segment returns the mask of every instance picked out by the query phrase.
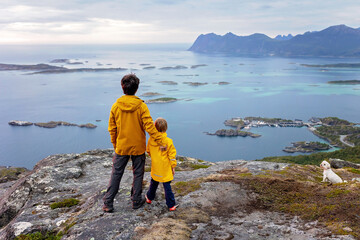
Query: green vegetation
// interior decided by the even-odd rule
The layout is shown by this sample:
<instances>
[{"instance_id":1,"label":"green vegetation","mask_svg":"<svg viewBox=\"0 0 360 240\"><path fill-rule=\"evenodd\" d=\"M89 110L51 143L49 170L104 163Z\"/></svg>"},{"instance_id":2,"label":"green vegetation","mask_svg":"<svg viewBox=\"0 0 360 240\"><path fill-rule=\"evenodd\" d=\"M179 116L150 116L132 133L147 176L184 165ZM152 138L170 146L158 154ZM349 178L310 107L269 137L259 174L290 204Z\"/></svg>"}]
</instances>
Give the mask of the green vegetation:
<instances>
[{"instance_id":1,"label":"green vegetation","mask_svg":"<svg viewBox=\"0 0 360 240\"><path fill-rule=\"evenodd\" d=\"M59 202L57 202L50 204L51 209L62 208L67 207L71 207L79 204L80 201L78 199L70 198L69 199L65 199Z\"/></svg>"},{"instance_id":2,"label":"green vegetation","mask_svg":"<svg viewBox=\"0 0 360 240\"><path fill-rule=\"evenodd\" d=\"M271 118L255 117L245 117L244 120L253 121L261 121L272 124L275 124L287 122L287 123L289 122L293 122L294 121L285 119L277 118Z\"/></svg>"},{"instance_id":3,"label":"green vegetation","mask_svg":"<svg viewBox=\"0 0 360 240\"><path fill-rule=\"evenodd\" d=\"M340 80L336 81L328 81L329 84L333 84L344 85L355 85L360 84L360 80Z\"/></svg>"},{"instance_id":4,"label":"green vegetation","mask_svg":"<svg viewBox=\"0 0 360 240\"><path fill-rule=\"evenodd\" d=\"M314 134L315 134L322 138L329 140L331 144L332 144L343 147L344 145L340 140L340 135L348 135L347 138L348 141L355 144L355 146L356 146L360 145L360 127L346 125L342 125L334 124L336 125L326 126L321 126L315 129Z\"/></svg>"},{"instance_id":5,"label":"green vegetation","mask_svg":"<svg viewBox=\"0 0 360 240\"><path fill-rule=\"evenodd\" d=\"M353 143L356 146L360 146L360 133L354 133L356 134L352 134L346 137L345 140L345 141Z\"/></svg>"},{"instance_id":6,"label":"green vegetation","mask_svg":"<svg viewBox=\"0 0 360 240\"><path fill-rule=\"evenodd\" d=\"M360 174L360 169L350 168L345 168L346 170L352 173L359 174Z\"/></svg>"},{"instance_id":7,"label":"green vegetation","mask_svg":"<svg viewBox=\"0 0 360 240\"><path fill-rule=\"evenodd\" d=\"M3 183L9 181L17 180L19 175L22 173L27 171L27 169L23 168L0 168L0 183Z\"/></svg>"},{"instance_id":8,"label":"green vegetation","mask_svg":"<svg viewBox=\"0 0 360 240\"><path fill-rule=\"evenodd\" d=\"M306 153L317 151L327 150L331 148L328 144L319 142L308 142L302 141L300 142L295 142L291 144L294 146L290 147L286 147L283 151L291 153L298 152L308 152Z\"/></svg>"},{"instance_id":9,"label":"green vegetation","mask_svg":"<svg viewBox=\"0 0 360 240\"><path fill-rule=\"evenodd\" d=\"M198 164L192 163L194 164L190 164L190 167L195 170L199 169L211 167L208 165Z\"/></svg>"},{"instance_id":10,"label":"green vegetation","mask_svg":"<svg viewBox=\"0 0 360 240\"><path fill-rule=\"evenodd\" d=\"M245 124L243 120L244 119L240 119L232 118L234 119L226 120L224 124L227 126L238 127L236 128L241 128L245 126Z\"/></svg>"},{"instance_id":11,"label":"green vegetation","mask_svg":"<svg viewBox=\"0 0 360 240\"><path fill-rule=\"evenodd\" d=\"M336 117L327 117L325 118L320 118L321 122L324 124L332 126L349 125L354 125L354 124L349 122L349 121L342 119L340 119Z\"/></svg>"},{"instance_id":12,"label":"green vegetation","mask_svg":"<svg viewBox=\"0 0 360 240\"><path fill-rule=\"evenodd\" d=\"M188 194L201 188L201 186L200 184L204 181L201 179L196 179L185 182L183 181L176 182L173 186L173 189L174 193L178 196L184 196Z\"/></svg>"},{"instance_id":13,"label":"green vegetation","mask_svg":"<svg viewBox=\"0 0 360 240\"><path fill-rule=\"evenodd\" d=\"M267 157L256 161L280 162L283 163L292 163L301 164L306 165L304 164L319 165L324 159L335 158L336 158L356 163L360 163L360 146L359 146L351 148L352 147L350 147L332 152L324 152L314 153L309 155L287 156L283 156Z\"/></svg>"},{"instance_id":14,"label":"green vegetation","mask_svg":"<svg viewBox=\"0 0 360 240\"><path fill-rule=\"evenodd\" d=\"M36 233L25 234L27 235L22 234L16 237L15 236L15 240L59 240L62 238L62 234L56 234L52 232L48 232L43 234L44 233L38 232L34 232Z\"/></svg>"},{"instance_id":15,"label":"green vegetation","mask_svg":"<svg viewBox=\"0 0 360 240\"><path fill-rule=\"evenodd\" d=\"M360 203L358 197L360 193L359 183L349 184L337 184L329 185L321 183L321 168L309 165L305 166L297 165L292 165L280 171L266 171L260 175L243 174L240 169L238 172L225 170L218 175L213 175L205 180L213 182L234 182L244 188L256 193L256 200L251 204L252 210L262 209L296 215L307 221L316 221L328 227L334 234L351 234L356 238L360 238L360 218L356 217L360 215ZM345 227L349 228L353 231L345 231ZM351 178L351 174L346 177Z\"/></svg>"}]
</instances>

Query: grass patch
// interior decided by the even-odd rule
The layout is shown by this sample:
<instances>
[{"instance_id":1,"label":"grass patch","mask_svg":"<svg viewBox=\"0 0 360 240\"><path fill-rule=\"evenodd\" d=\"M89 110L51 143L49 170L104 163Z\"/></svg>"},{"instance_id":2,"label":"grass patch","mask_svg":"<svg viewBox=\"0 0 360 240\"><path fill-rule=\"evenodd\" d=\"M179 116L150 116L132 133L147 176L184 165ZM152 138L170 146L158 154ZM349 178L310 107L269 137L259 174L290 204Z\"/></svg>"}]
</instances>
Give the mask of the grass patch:
<instances>
[{"instance_id":1,"label":"grass patch","mask_svg":"<svg viewBox=\"0 0 360 240\"><path fill-rule=\"evenodd\" d=\"M204 180L200 179L193 179L195 180L186 181L188 182L182 181L176 182L173 186L173 190L176 195L179 196L183 196L200 189L201 187L200 183Z\"/></svg>"},{"instance_id":2,"label":"grass patch","mask_svg":"<svg viewBox=\"0 0 360 240\"><path fill-rule=\"evenodd\" d=\"M65 199L59 202L57 202L50 204L50 208L53 209L60 208L71 207L79 204L80 201L78 199L70 198L69 199Z\"/></svg>"},{"instance_id":3,"label":"grass patch","mask_svg":"<svg viewBox=\"0 0 360 240\"><path fill-rule=\"evenodd\" d=\"M326 195L327 198L335 198L341 196L341 195L350 193L350 191L348 190L339 189L336 189L332 190L327 194Z\"/></svg>"},{"instance_id":4,"label":"grass patch","mask_svg":"<svg viewBox=\"0 0 360 240\"><path fill-rule=\"evenodd\" d=\"M334 234L351 234L356 238L360 239L360 184L336 184L330 185L321 183L321 171L319 167L311 166L293 165L280 171L266 171L259 175L253 175L245 173L237 173L233 171L223 172L219 178L207 179L208 181L229 182L233 182L250 191L256 193L256 199L250 204L252 209L263 209L278 212L282 212L299 216L303 219L309 221L316 221L327 226ZM352 232L347 232L343 230L346 227L352 228Z\"/></svg>"},{"instance_id":5,"label":"grass patch","mask_svg":"<svg viewBox=\"0 0 360 240\"><path fill-rule=\"evenodd\" d=\"M62 234L56 234L52 232L48 232L43 234L44 233L38 232L34 232L36 233L25 234L27 235L22 234L16 237L15 236L15 240L59 240L62 238Z\"/></svg>"},{"instance_id":6,"label":"grass patch","mask_svg":"<svg viewBox=\"0 0 360 240\"><path fill-rule=\"evenodd\" d=\"M346 170L352 173L359 174L360 174L360 169L350 168L345 168Z\"/></svg>"},{"instance_id":7,"label":"grass patch","mask_svg":"<svg viewBox=\"0 0 360 240\"><path fill-rule=\"evenodd\" d=\"M195 170L205 168L205 169L211 166L206 165L198 164L191 164L190 167Z\"/></svg>"},{"instance_id":8,"label":"grass patch","mask_svg":"<svg viewBox=\"0 0 360 240\"><path fill-rule=\"evenodd\" d=\"M0 169L0 183L6 182L8 181L17 180L19 175L22 173L28 171L24 168L2 168L4 169Z\"/></svg>"},{"instance_id":9,"label":"grass patch","mask_svg":"<svg viewBox=\"0 0 360 240\"><path fill-rule=\"evenodd\" d=\"M343 149L331 152L325 152L315 153L308 155L289 156L285 156L267 157L256 161L280 162L278 163L293 163L305 165L312 164L310 165L315 165L319 166L320 163L325 159L334 158L356 163L360 163L360 146L355 146L357 147L350 147Z\"/></svg>"}]
</instances>

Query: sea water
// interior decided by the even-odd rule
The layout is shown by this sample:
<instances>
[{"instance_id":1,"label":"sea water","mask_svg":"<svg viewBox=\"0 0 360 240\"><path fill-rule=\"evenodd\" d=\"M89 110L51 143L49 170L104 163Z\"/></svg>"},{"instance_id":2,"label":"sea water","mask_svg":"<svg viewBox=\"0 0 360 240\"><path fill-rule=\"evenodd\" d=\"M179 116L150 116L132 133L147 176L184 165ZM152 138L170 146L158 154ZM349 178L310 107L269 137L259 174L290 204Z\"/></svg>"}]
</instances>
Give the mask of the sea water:
<instances>
[{"instance_id":1,"label":"sea water","mask_svg":"<svg viewBox=\"0 0 360 240\"><path fill-rule=\"evenodd\" d=\"M216 54L206 55L187 51L191 44L179 44L175 45L105 45L0 46L0 63L15 64L34 64L43 63L50 64L50 60L63 58L85 63L81 65L51 64L71 68L100 68L121 67L129 70L114 72L43 74L28 75L33 71L0 71L0 166L24 166L30 169L40 160L49 155L63 153L80 153L91 149L112 147L107 129L109 112L112 105L122 94L120 83L122 76L130 72L136 73L141 81L137 95L146 101L157 97L141 97L145 92L156 92L164 95L158 97L176 97L178 102L159 104L148 104L153 119L164 117L168 122L168 136L173 139L178 154L215 162L236 159L252 160L274 155L290 155L281 150L295 141L324 141L315 136L306 128L276 128L264 127L250 129L255 133L262 134L261 138L223 137L206 135L205 132L214 132L219 129L226 128L223 121L235 117L258 116L308 120L311 116L319 117L334 116L354 122L360 122L359 102L360 98L360 85L333 85L326 82L336 80L349 80L360 79L360 69L350 68L340 69L332 68L326 69L305 67L300 64L324 64L344 62L360 62L360 59L298 58L256 58ZM34 126L16 127L8 125L9 120L21 120L34 122L63 121L80 124L93 123L99 127L93 129L61 126L51 129L47 129ZM188 68L184 69L161 70L162 67L172 67L180 65ZM199 82L208 84L199 86L192 86L183 82ZM159 81L174 81L178 85L164 85ZM190 67L199 64L207 65L195 68ZM228 85L219 85L218 82L228 82ZM155 69L142 69L153 65Z\"/></svg>"}]
</instances>

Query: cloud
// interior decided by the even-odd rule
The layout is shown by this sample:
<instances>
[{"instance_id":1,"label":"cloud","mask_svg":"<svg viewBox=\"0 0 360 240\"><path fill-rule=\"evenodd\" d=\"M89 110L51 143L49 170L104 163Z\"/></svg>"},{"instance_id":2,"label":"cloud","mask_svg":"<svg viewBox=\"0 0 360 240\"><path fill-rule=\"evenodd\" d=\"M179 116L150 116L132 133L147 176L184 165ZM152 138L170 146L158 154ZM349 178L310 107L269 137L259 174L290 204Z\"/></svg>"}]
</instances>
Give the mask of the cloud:
<instances>
[{"instance_id":1,"label":"cloud","mask_svg":"<svg viewBox=\"0 0 360 240\"><path fill-rule=\"evenodd\" d=\"M330 0L325 3L319 1L307 0L298 1L282 0L267 1L263 0L202 0L198 1L180 0L121 0L66 0L58 1L38 0L31 3L27 0L2 0L2 7L0 7L0 43L29 43L50 41L48 43L131 43L152 42L156 43L173 42L193 42L199 34L211 32L221 34L232 32L238 35L247 35L257 32L264 33L271 36L290 33L294 34L323 29L331 25L344 24L354 27L360 21L358 0L348 0L341 2L334 0Z\"/></svg>"}]
</instances>

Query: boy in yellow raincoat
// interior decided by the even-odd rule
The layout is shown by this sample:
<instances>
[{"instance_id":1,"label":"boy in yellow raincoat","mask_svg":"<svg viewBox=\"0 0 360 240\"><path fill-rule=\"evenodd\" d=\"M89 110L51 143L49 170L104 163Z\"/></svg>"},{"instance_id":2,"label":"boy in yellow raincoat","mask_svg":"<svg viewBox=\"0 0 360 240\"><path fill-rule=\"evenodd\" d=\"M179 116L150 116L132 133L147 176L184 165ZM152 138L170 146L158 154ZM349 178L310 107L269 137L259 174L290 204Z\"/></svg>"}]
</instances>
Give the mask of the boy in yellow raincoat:
<instances>
[{"instance_id":1,"label":"boy in yellow raincoat","mask_svg":"<svg viewBox=\"0 0 360 240\"><path fill-rule=\"evenodd\" d=\"M148 191L145 195L146 201L149 205L155 198L156 191L160 181L163 184L165 193L166 203L169 211L175 211L177 206L176 204L174 195L171 188L170 184L174 177L175 170L176 164L176 150L173 144L172 139L168 138L166 132L167 128L167 124L166 120L162 118L158 118L155 122L155 126L158 131L162 134L162 140L168 147L166 151L162 151L159 149L159 145L151 136L148 141L147 148L147 152L151 158L151 180L150 187Z\"/></svg>"}]
</instances>

